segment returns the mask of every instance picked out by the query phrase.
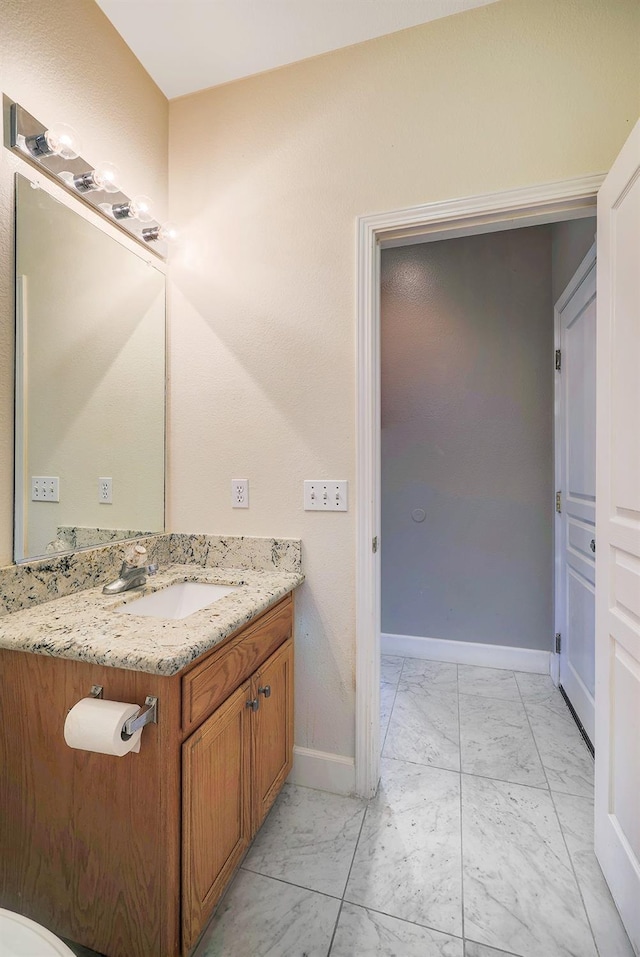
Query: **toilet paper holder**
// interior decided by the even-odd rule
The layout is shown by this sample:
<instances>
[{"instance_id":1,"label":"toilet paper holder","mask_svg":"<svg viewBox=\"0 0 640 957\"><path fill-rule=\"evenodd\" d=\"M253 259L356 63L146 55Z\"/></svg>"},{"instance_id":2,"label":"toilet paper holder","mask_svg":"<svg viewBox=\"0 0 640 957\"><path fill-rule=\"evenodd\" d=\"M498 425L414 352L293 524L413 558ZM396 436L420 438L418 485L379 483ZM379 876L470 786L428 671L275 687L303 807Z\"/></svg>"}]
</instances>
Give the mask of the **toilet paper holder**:
<instances>
[{"instance_id":1,"label":"toilet paper holder","mask_svg":"<svg viewBox=\"0 0 640 957\"><path fill-rule=\"evenodd\" d=\"M121 735L123 740L128 740L139 730L148 724L157 722L158 698L149 694L145 699L146 711L141 707L137 713L129 718L122 727ZM89 696L96 698L103 698L103 686L93 685L90 690Z\"/></svg>"}]
</instances>

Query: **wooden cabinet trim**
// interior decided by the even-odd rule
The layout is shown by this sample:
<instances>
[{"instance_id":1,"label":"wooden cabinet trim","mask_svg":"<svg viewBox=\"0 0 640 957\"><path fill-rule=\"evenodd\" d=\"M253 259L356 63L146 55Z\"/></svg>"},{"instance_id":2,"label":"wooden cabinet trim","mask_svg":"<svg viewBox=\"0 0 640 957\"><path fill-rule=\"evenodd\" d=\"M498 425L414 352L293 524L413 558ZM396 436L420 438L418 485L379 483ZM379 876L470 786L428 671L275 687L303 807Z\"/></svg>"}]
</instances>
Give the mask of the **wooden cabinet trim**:
<instances>
[{"instance_id":1,"label":"wooden cabinet trim","mask_svg":"<svg viewBox=\"0 0 640 957\"><path fill-rule=\"evenodd\" d=\"M184 675L182 679L182 719L183 733L187 734L214 712L230 694L255 672L264 662L293 633L293 604L289 594L286 599L273 606L242 632Z\"/></svg>"},{"instance_id":2,"label":"wooden cabinet trim","mask_svg":"<svg viewBox=\"0 0 640 957\"><path fill-rule=\"evenodd\" d=\"M203 667L232 644L234 644L262 624L263 620L270 616L282 606L293 605L293 593L289 592L283 597L274 602L252 619L240 626L214 647L200 656L178 673L183 678L187 677L197 670Z\"/></svg>"}]
</instances>

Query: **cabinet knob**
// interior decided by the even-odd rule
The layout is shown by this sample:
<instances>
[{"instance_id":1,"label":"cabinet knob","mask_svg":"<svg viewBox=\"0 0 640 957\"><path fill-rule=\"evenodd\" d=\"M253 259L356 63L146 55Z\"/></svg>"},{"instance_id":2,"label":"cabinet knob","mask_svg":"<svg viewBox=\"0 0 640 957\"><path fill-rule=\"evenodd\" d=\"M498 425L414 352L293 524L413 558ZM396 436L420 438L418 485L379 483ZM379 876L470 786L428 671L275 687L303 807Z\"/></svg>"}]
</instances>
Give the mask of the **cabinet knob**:
<instances>
[{"instance_id":1,"label":"cabinet knob","mask_svg":"<svg viewBox=\"0 0 640 957\"><path fill-rule=\"evenodd\" d=\"M259 709L259 699L255 698L246 702L246 707L250 709L255 712Z\"/></svg>"},{"instance_id":2,"label":"cabinet knob","mask_svg":"<svg viewBox=\"0 0 640 957\"><path fill-rule=\"evenodd\" d=\"M269 698L271 694L271 689L269 685L266 686L258 688L258 694L263 694L265 698Z\"/></svg>"}]
</instances>

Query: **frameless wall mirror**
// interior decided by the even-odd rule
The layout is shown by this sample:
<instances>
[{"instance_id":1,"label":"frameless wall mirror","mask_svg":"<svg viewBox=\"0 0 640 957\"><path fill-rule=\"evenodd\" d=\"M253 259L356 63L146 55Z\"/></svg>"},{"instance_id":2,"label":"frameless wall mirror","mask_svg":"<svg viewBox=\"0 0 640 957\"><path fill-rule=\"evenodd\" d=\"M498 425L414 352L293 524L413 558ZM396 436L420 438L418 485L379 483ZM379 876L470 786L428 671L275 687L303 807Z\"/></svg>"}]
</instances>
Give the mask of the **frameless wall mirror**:
<instances>
[{"instance_id":1,"label":"frameless wall mirror","mask_svg":"<svg viewBox=\"0 0 640 957\"><path fill-rule=\"evenodd\" d=\"M165 279L160 269L20 174L16 174L16 439L15 560L19 561L164 530L165 370Z\"/></svg>"}]
</instances>

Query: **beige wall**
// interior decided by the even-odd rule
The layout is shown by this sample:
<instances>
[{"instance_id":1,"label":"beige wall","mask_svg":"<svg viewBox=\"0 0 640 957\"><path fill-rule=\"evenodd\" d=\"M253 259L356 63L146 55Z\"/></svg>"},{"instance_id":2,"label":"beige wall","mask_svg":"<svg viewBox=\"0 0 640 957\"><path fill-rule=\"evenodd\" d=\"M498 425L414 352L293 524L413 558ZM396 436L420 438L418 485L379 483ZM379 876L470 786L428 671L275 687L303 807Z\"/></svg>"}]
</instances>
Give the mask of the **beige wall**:
<instances>
[{"instance_id":1,"label":"beige wall","mask_svg":"<svg viewBox=\"0 0 640 957\"><path fill-rule=\"evenodd\" d=\"M120 167L124 190L130 195L145 192L154 198L159 217L166 215L168 103L94 2L85 0L0 0L0 89L45 123L68 122L76 128L82 138L82 156L95 163L108 158ZM13 173L30 167L3 147L0 162L0 566L12 560L13 516L13 360L14 341L13 266Z\"/></svg>"},{"instance_id":2,"label":"beige wall","mask_svg":"<svg viewBox=\"0 0 640 957\"><path fill-rule=\"evenodd\" d=\"M599 172L608 168L640 112L638 76L639 5L636 0L504 0L490 6L172 102L170 110L171 215L184 226L185 245L173 268L172 299L170 525L179 531L301 536L307 580L298 598L296 739L299 745L350 755L354 748L355 562L353 493L348 514L305 513L302 508L303 478L346 478L355 481L355 219L360 214ZM230 478L249 477L252 507L244 512L230 509Z\"/></svg>"}]
</instances>

